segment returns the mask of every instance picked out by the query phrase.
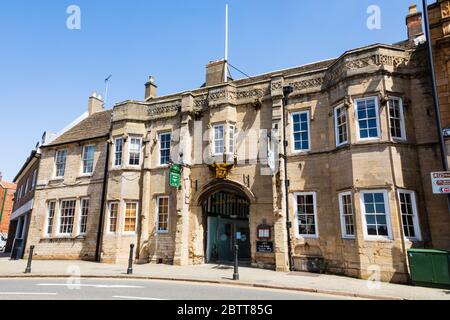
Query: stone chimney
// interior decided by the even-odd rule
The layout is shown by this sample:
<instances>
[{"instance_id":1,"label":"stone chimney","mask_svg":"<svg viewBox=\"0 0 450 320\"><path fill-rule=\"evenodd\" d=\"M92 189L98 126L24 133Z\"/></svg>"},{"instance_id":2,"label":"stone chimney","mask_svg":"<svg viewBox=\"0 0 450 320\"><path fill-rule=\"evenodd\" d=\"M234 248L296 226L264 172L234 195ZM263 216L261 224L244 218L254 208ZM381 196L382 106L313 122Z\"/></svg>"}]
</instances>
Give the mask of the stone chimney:
<instances>
[{"instance_id":1,"label":"stone chimney","mask_svg":"<svg viewBox=\"0 0 450 320\"><path fill-rule=\"evenodd\" d=\"M157 95L157 87L155 83L155 79L153 76L149 76L149 80L148 81L145 85L145 100L151 99L156 97Z\"/></svg>"},{"instance_id":2,"label":"stone chimney","mask_svg":"<svg viewBox=\"0 0 450 320\"><path fill-rule=\"evenodd\" d=\"M88 112L90 117L93 114L103 111L104 102L101 95L97 95L96 91L95 93L94 91L90 97L89 96L88 107Z\"/></svg>"},{"instance_id":3,"label":"stone chimney","mask_svg":"<svg viewBox=\"0 0 450 320\"><path fill-rule=\"evenodd\" d=\"M418 37L424 34L423 32L422 21L422 13L417 11L417 5L414 4L409 7L409 13L407 17L406 18L406 23L408 31L408 38L409 40L413 40Z\"/></svg>"},{"instance_id":4,"label":"stone chimney","mask_svg":"<svg viewBox=\"0 0 450 320\"><path fill-rule=\"evenodd\" d=\"M226 60L221 60L217 61L214 61L209 63L206 67L206 86L211 86L219 84L224 83L225 61Z\"/></svg>"}]
</instances>

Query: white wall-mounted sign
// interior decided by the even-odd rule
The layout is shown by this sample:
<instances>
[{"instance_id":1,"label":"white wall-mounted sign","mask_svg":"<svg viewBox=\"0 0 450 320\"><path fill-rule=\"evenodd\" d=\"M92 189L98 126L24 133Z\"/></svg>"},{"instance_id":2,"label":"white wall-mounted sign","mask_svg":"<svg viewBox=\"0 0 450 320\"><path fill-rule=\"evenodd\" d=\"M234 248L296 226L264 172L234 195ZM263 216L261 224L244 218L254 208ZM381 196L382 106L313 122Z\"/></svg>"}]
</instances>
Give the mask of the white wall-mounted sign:
<instances>
[{"instance_id":1,"label":"white wall-mounted sign","mask_svg":"<svg viewBox=\"0 0 450 320\"><path fill-rule=\"evenodd\" d=\"M437 172L431 173L433 192L435 194L450 194L450 172Z\"/></svg>"}]
</instances>

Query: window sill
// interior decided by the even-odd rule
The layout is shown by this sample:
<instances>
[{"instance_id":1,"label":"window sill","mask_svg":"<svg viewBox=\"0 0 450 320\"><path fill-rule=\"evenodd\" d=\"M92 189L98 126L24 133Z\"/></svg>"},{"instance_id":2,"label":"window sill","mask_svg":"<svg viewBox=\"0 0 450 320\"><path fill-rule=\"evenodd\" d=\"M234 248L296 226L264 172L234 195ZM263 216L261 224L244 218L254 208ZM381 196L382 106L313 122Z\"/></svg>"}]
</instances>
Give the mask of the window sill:
<instances>
[{"instance_id":1,"label":"window sill","mask_svg":"<svg viewBox=\"0 0 450 320\"><path fill-rule=\"evenodd\" d=\"M124 232L120 235L122 236L127 237L133 237L137 236L137 232Z\"/></svg>"},{"instance_id":2,"label":"window sill","mask_svg":"<svg viewBox=\"0 0 450 320\"><path fill-rule=\"evenodd\" d=\"M297 235L296 238L297 240L306 239L313 239L311 240L319 239L319 235Z\"/></svg>"},{"instance_id":3,"label":"window sill","mask_svg":"<svg viewBox=\"0 0 450 320\"><path fill-rule=\"evenodd\" d=\"M307 155L312 152L310 151L312 150L305 150L301 151L291 151L290 155L289 153L288 156L292 156Z\"/></svg>"},{"instance_id":4,"label":"window sill","mask_svg":"<svg viewBox=\"0 0 450 320\"><path fill-rule=\"evenodd\" d=\"M364 241L369 242L373 242L388 243L392 243L394 240L390 238L384 237L367 237L367 235L364 239Z\"/></svg>"},{"instance_id":5,"label":"window sill","mask_svg":"<svg viewBox=\"0 0 450 320\"><path fill-rule=\"evenodd\" d=\"M86 239L86 235L82 235L74 237L71 235L66 236L62 235L57 235L55 236L45 236L40 239L43 241L61 241L59 240L71 241L84 240Z\"/></svg>"},{"instance_id":6,"label":"window sill","mask_svg":"<svg viewBox=\"0 0 450 320\"><path fill-rule=\"evenodd\" d=\"M367 143L380 141L383 138L379 137L375 137L377 138L369 138L361 139L357 139L357 142L354 144L362 144Z\"/></svg>"},{"instance_id":7,"label":"window sill","mask_svg":"<svg viewBox=\"0 0 450 320\"><path fill-rule=\"evenodd\" d=\"M49 183L59 183L64 181L64 177L56 177L51 179L50 178Z\"/></svg>"},{"instance_id":8,"label":"window sill","mask_svg":"<svg viewBox=\"0 0 450 320\"><path fill-rule=\"evenodd\" d=\"M84 174L80 175L75 179L84 179L91 178L93 177L93 173L91 174Z\"/></svg>"},{"instance_id":9,"label":"window sill","mask_svg":"<svg viewBox=\"0 0 450 320\"><path fill-rule=\"evenodd\" d=\"M336 149L342 149L349 146L351 144L348 142L344 142L346 143L341 143L343 144L336 145Z\"/></svg>"}]
</instances>

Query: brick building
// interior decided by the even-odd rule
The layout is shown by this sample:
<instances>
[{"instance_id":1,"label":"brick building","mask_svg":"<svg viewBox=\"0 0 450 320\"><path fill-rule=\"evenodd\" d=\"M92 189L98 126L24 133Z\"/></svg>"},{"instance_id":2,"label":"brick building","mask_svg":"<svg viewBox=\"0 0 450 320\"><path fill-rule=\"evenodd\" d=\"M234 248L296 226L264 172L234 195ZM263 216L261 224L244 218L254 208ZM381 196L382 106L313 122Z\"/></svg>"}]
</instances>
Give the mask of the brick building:
<instances>
[{"instance_id":1,"label":"brick building","mask_svg":"<svg viewBox=\"0 0 450 320\"><path fill-rule=\"evenodd\" d=\"M205 86L188 92L158 97L153 77L146 83L144 101L127 101L116 104L113 110L103 110L101 100L94 96L89 99L89 116L50 144L43 146L29 238L39 259L85 259L116 263L127 261L130 243L137 245L136 260L140 263L165 263L181 265L231 261L234 242L240 244L240 259L256 267L289 270L323 271L365 278L379 271L383 281L405 282L408 278L406 250L412 247L450 248L450 220L445 199L432 194L430 172L441 170L439 142L432 100L426 49L419 16L412 7L407 19L408 39L396 44L376 44L347 51L338 58L239 80L224 77L225 61L213 62L207 65ZM169 185L171 163L182 165L180 188ZM283 139L287 141L287 157L277 155L283 154Z\"/></svg>"},{"instance_id":2,"label":"brick building","mask_svg":"<svg viewBox=\"0 0 450 320\"><path fill-rule=\"evenodd\" d=\"M2 175L0 171L0 234L7 236L6 235L8 234L10 217L12 211L16 186L15 184L8 182L2 180Z\"/></svg>"}]
</instances>

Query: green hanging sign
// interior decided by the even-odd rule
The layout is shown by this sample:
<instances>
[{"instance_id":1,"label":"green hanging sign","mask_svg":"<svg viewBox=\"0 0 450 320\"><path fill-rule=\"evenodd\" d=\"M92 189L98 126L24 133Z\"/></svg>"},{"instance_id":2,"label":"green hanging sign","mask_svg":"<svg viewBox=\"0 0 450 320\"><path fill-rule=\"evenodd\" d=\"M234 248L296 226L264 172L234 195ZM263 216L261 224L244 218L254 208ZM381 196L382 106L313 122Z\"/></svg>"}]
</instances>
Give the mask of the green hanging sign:
<instances>
[{"instance_id":1,"label":"green hanging sign","mask_svg":"<svg viewBox=\"0 0 450 320\"><path fill-rule=\"evenodd\" d=\"M181 169L179 165L175 165L175 164L171 166L170 171L169 177L170 185L171 187L178 188L181 186Z\"/></svg>"}]
</instances>

